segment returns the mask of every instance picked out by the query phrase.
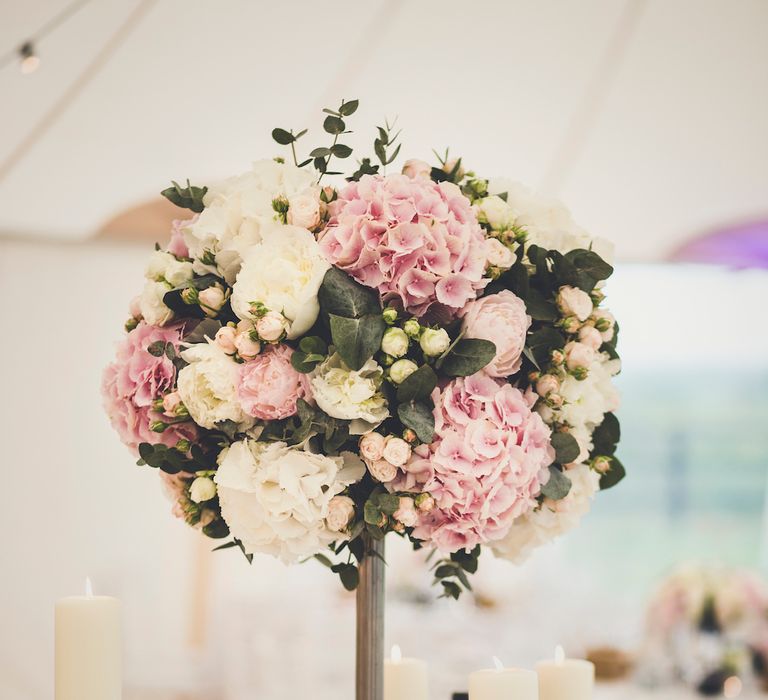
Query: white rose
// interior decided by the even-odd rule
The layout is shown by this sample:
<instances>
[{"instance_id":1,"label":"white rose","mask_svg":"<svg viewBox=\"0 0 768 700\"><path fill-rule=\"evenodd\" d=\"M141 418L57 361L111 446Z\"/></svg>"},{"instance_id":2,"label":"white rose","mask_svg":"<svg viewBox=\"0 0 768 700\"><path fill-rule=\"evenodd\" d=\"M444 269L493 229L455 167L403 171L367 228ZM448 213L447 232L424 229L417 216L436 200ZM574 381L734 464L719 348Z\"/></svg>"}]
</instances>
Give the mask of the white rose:
<instances>
[{"instance_id":1,"label":"white rose","mask_svg":"<svg viewBox=\"0 0 768 700\"><path fill-rule=\"evenodd\" d=\"M335 353L319 365L311 375L313 395L318 406L331 417L347 420L358 421L351 426L352 434L360 434L371 430L389 416L386 399L380 391L383 378L383 370L373 359L369 359L360 370L352 371L344 364L339 355Z\"/></svg>"},{"instance_id":2,"label":"white rose","mask_svg":"<svg viewBox=\"0 0 768 700\"><path fill-rule=\"evenodd\" d=\"M396 467L384 459L373 462L366 463L369 472L378 482L386 483L393 480L396 476L398 471Z\"/></svg>"},{"instance_id":3,"label":"white rose","mask_svg":"<svg viewBox=\"0 0 768 700\"><path fill-rule=\"evenodd\" d=\"M207 477L197 477L192 483L190 487L190 499L196 503L201 503L213 499L215 496L217 491L214 481Z\"/></svg>"},{"instance_id":4,"label":"white rose","mask_svg":"<svg viewBox=\"0 0 768 700\"><path fill-rule=\"evenodd\" d=\"M155 250L151 255L145 270L145 276L148 280L161 281L165 280L166 270L172 260L175 262L175 258L171 254L164 251Z\"/></svg>"},{"instance_id":5,"label":"white rose","mask_svg":"<svg viewBox=\"0 0 768 700\"><path fill-rule=\"evenodd\" d=\"M412 360L402 359L394 363L390 368L390 379L396 384L400 384L409 376L419 368L417 366Z\"/></svg>"},{"instance_id":6,"label":"white rose","mask_svg":"<svg viewBox=\"0 0 768 700\"><path fill-rule=\"evenodd\" d=\"M198 297L200 307L207 316L215 317L224 304L225 300L225 291L218 285L213 285L200 291Z\"/></svg>"},{"instance_id":7,"label":"white rose","mask_svg":"<svg viewBox=\"0 0 768 700\"><path fill-rule=\"evenodd\" d=\"M405 526L408 527L414 527L418 521L418 512L416 509L413 498L407 497L401 497L399 500L399 506L397 510L394 514L394 518Z\"/></svg>"},{"instance_id":8,"label":"white rose","mask_svg":"<svg viewBox=\"0 0 768 700\"><path fill-rule=\"evenodd\" d=\"M408 351L409 345L409 339L406 333L401 328L391 327L386 330L382 338L381 347L382 351L395 358L403 356Z\"/></svg>"},{"instance_id":9,"label":"white rose","mask_svg":"<svg viewBox=\"0 0 768 700\"><path fill-rule=\"evenodd\" d=\"M359 445L361 457L367 461L376 461L382 459L385 442L385 437L379 433L371 432L364 435L361 439Z\"/></svg>"},{"instance_id":10,"label":"white rose","mask_svg":"<svg viewBox=\"0 0 768 700\"><path fill-rule=\"evenodd\" d=\"M279 340L285 332L287 324L285 318L279 313L274 311L270 311L257 320L255 324L256 331L261 339L267 342L275 342Z\"/></svg>"},{"instance_id":11,"label":"white rose","mask_svg":"<svg viewBox=\"0 0 768 700\"><path fill-rule=\"evenodd\" d=\"M400 467L406 464L410 458L412 449L409 444L403 439L396 437L389 437L386 441L383 451L383 459L396 467Z\"/></svg>"},{"instance_id":12,"label":"white rose","mask_svg":"<svg viewBox=\"0 0 768 700\"><path fill-rule=\"evenodd\" d=\"M557 297L557 305L564 316L575 316L578 320L583 322L592 314L593 308L593 304L592 300L588 294L582 290L571 286L564 286L559 289Z\"/></svg>"},{"instance_id":13,"label":"white rose","mask_svg":"<svg viewBox=\"0 0 768 700\"><path fill-rule=\"evenodd\" d=\"M579 341L595 350L599 349L603 342L603 339L601 334L595 327L586 325L579 330Z\"/></svg>"},{"instance_id":14,"label":"white rose","mask_svg":"<svg viewBox=\"0 0 768 700\"><path fill-rule=\"evenodd\" d=\"M567 343L564 349L566 357L566 364L568 369L587 368L591 365L595 358L595 351L589 346L580 342L572 341Z\"/></svg>"},{"instance_id":15,"label":"white rose","mask_svg":"<svg viewBox=\"0 0 768 700\"><path fill-rule=\"evenodd\" d=\"M320 202L318 197L308 194L302 194L289 199L289 207L287 217L288 224L312 230L320 223Z\"/></svg>"},{"instance_id":16,"label":"white rose","mask_svg":"<svg viewBox=\"0 0 768 700\"><path fill-rule=\"evenodd\" d=\"M175 287L179 286L185 282L194 278L193 263L186 261L179 261L173 258L166 267L164 276L166 281L170 284Z\"/></svg>"},{"instance_id":17,"label":"white rose","mask_svg":"<svg viewBox=\"0 0 768 700\"><path fill-rule=\"evenodd\" d=\"M221 421L232 421L244 427L250 427L254 421L244 414L237 399L236 389L239 365L215 343L201 343L193 345L181 353L182 358L190 364L180 370L177 383L180 396L192 419L201 427L212 429Z\"/></svg>"},{"instance_id":18,"label":"white rose","mask_svg":"<svg viewBox=\"0 0 768 700\"><path fill-rule=\"evenodd\" d=\"M430 180L432 167L427 162L416 159L410 159L405 161L401 173L413 179L423 179Z\"/></svg>"},{"instance_id":19,"label":"white rose","mask_svg":"<svg viewBox=\"0 0 768 700\"><path fill-rule=\"evenodd\" d=\"M329 529L335 532L340 532L346 528L354 516L355 512L355 505L353 500L347 496L335 496L329 501L328 515L326 519L326 523Z\"/></svg>"},{"instance_id":20,"label":"white rose","mask_svg":"<svg viewBox=\"0 0 768 700\"><path fill-rule=\"evenodd\" d=\"M478 220L482 223L488 223L493 231L503 231L510 228L515 224L516 214L515 210L505 201L499 196L493 195L485 198L476 204Z\"/></svg>"},{"instance_id":21,"label":"white rose","mask_svg":"<svg viewBox=\"0 0 768 700\"><path fill-rule=\"evenodd\" d=\"M491 266L503 269L508 269L514 264L515 256L508 246L504 245L502 242L495 238L488 238L485 243L486 247L486 254L487 264Z\"/></svg>"},{"instance_id":22,"label":"white rose","mask_svg":"<svg viewBox=\"0 0 768 700\"><path fill-rule=\"evenodd\" d=\"M362 478L363 468L357 461L351 466L344 457L330 457L314 454L281 442L260 443L251 439L234 443L219 455L219 468L214 478L217 485L222 514L234 537L242 541L246 553L266 553L278 557L286 563L292 563L322 551L332 542L339 539L339 533L328 526L331 500L349 485Z\"/></svg>"},{"instance_id":23,"label":"white rose","mask_svg":"<svg viewBox=\"0 0 768 700\"><path fill-rule=\"evenodd\" d=\"M447 350L450 345L450 338L445 329L431 329L427 328L422 333L420 339L420 346L425 355L432 357L440 355Z\"/></svg>"},{"instance_id":24,"label":"white rose","mask_svg":"<svg viewBox=\"0 0 768 700\"><path fill-rule=\"evenodd\" d=\"M170 285L163 282L148 281L145 286L139 300L139 307L141 315L148 324L156 326L163 326L173 318L173 311L164 304L163 299L165 294L171 289Z\"/></svg>"},{"instance_id":25,"label":"white rose","mask_svg":"<svg viewBox=\"0 0 768 700\"><path fill-rule=\"evenodd\" d=\"M294 339L304 334L312 327L319 313L318 292L329 265L313 235L305 229L293 226L274 226L264 230L262 242L252 247L245 257L233 288L231 300L233 310L240 319L254 319L252 303L259 302L272 311L281 313L288 321L287 338Z\"/></svg>"},{"instance_id":26,"label":"white rose","mask_svg":"<svg viewBox=\"0 0 768 700\"><path fill-rule=\"evenodd\" d=\"M215 336L215 342L226 353L230 355L236 353L236 346L235 344L237 333L236 329L234 327L227 325L218 330Z\"/></svg>"}]
</instances>

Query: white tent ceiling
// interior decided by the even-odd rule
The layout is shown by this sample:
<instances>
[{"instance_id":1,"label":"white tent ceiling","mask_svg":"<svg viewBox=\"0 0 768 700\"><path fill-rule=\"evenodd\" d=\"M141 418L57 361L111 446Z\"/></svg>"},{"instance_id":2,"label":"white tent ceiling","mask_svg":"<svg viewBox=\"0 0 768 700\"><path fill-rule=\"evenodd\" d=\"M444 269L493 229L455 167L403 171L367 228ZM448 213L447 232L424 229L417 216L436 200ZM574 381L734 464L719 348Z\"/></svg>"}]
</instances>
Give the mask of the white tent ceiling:
<instances>
[{"instance_id":1,"label":"white tent ceiling","mask_svg":"<svg viewBox=\"0 0 768 700\"><path fill-rule=\"evenodd\" d=\"M446 146L483 174L509 174L529 184L556 190L586 228L616 240L622 260L662 259L680 242L712 227L768 215L768 3L764 0L510 0L337 0L333 2L202 0L101 0L89 3L38 46L43 61L37 72L24 76L11 64L0 71L0 235L85 239L118 212L149 199L173 177L201 181L244 170L252 159L280 153L268 134L273 126L313 127L305 145L321 145L319 110L344 98L360 97L361 107L349 125L356 130L351 144L370 151L373 124L398 114L406 153L423 158ZM64 7L64 0L0 0L0 53L19 44ZM139 5L148 10L87 84L59 111L56 105ZM40 136L18 149L33 132Z\"/></svg>"}]
</instances>

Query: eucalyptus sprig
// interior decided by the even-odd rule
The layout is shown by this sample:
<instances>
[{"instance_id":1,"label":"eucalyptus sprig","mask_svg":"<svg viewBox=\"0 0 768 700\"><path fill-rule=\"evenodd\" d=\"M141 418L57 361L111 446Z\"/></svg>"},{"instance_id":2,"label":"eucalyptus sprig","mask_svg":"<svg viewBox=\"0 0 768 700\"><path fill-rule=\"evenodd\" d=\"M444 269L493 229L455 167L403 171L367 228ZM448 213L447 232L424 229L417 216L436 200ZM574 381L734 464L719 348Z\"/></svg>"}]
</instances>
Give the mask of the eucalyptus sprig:
<instances>
[{"instance_id":1,"label":"eucalyptus sprig","mask_svg":"<svg viewBox=\"0 0 768 700\"><path fill-rule=\"evenodd\" d=\"M381 165L385 167L396 159L400 151L401 144L397 145L392 153L388 154L387 150L394 146L401 133L401 129L393 133L397 120L395 119L392 124L385 120L385 126L377 126L378 136L374 142L374 151Z\"/></svg>"},{"instance_id":2,"label":"eucalyptus sprig","mask_svg":"<svg viewBox=\"0 0 768 700\"><path fill-rule=\"evenodd\" d=\"M344 117L348 117L355 113L359 104L358 99L347 102L343 100L337 110L324 108L323 112L327 114L322 127L326 133L333 135L333 141L329 147L319 147L312 150L309 154L316 169L320 173L318 181L325 175L337 175L343 173L327 170L331 160L334 156L340 159L348 158L352 153L352 147L339 142L339 137L344 134L353 133L346 128Z\"/></svg>"},{"instance_id":3,"label":"eucalyptus sprig","mask_svg":"<svg viewBox=\"0 0 768 700\"><path fill-rule=\"evenodd\" d=\"M279 145L290 145L294 162L297 167L302 167L311 162L311 159L307 159L301 163L298 162L295 146L296 141L306 134L308 130L304 129L295 134L293 133L293 129L288 130L281 128L276 128L272 130L272 137Z\"/></svg>"}]
</instances>

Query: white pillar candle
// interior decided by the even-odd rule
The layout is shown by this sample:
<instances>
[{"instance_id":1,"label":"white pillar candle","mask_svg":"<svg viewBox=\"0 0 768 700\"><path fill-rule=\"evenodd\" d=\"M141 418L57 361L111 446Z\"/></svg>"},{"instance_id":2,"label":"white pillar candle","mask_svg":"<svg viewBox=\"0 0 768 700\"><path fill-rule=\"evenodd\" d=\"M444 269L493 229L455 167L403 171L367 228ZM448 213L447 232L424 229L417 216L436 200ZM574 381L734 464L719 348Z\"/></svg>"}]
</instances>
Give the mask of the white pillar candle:
<instances>
[{"instance_id":1,"label":"white pillar candle","mask_svg":"<svg viewBox=\"0 0 768 700\"><path fill-rule=\"evenodd\" d=\"M595 669L594 664L588 661L579 659L566 659L562 647L557 647L554 660L540 661L535 668L538 673L540 700L592 700L593 696Z\"/></svg>"},{"instance_id":2,"label":"white pillar candle","mask_svg":"<svg viewBox=\"0 0 768 700\"><path fill-rule=\"evenodd\" d=\"M94 596L87 580L85 596L77 596L60 599L55 605L55 700L120 700L122 696L121 683L121 639L120 602L115 598L104 596Z\"/></svg>"},{"instance_id":3,"label":"white pillar candle","mask_svg":"<svg viewBox=\"0 0 768 700\"><path fill-rule=\"evenodd\" d=\"M539 700L537 674L530 670L515 668L504 668L500 661L494 657L495 668L473 672L469 677L469 700Z\"/></svg>"},{"instance_id":4,"label":"white pillar candle","mask_svg":"<svg viewBox=\"0 0 768 700\"><path fill-rule=\"evenodd\" d=\"M395 645L392 649L390 658L384 660L384 700L428 700L428 690L427 667L425 661L413 658L403 658L399 646Z\"/></svg>"}]
</instances>

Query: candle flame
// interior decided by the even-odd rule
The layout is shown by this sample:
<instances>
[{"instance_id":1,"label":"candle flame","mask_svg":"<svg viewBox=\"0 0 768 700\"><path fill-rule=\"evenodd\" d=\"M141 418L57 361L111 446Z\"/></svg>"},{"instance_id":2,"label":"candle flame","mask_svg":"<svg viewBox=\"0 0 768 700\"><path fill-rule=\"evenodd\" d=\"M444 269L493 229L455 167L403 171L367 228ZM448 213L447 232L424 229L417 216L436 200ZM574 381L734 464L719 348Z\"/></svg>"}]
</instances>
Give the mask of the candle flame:
<instances>
[{"instance_id":1,"label":"candle flame","mask_svg":"<svg viewBox=\"0 0 768 700\"><path fill-rule=\"evenodd\" d=\"M93 595L93 590L92 583L90 577L86 577L85 584L86 597L92 597Z\"/></svg>"},{"instance_id":2,"label":"candle flame","mask_svg":"<svg viewBox=\"0 0 768 700\"><path fill-rule=\"evenodd\" d=\"M556 664L563 664L565 657L565 653L563 647L558 644L555 650L554 659Z\"/></svg>"},{"instance_id":3,"label":"candle flame","mask_svg":"<svg viewBox=\"0 0 768 700\"><path fill-rule=\"evenodd\" d=\"M505 668L502 662L497 656L493 656L493 663L496 670L497 671L501 671Z\"/></svg>"},{"instance_id":4,"label":"candle flame","mask_svg":"<svg viewBox=\"0 0 768 700\"><path fill-rule=\"evenodd\" d=\"M390 657L392 662L399 663L402 659L402 654L401 649L399 645L395 644L392 648Z\"/></svg>"}]
</instances>

